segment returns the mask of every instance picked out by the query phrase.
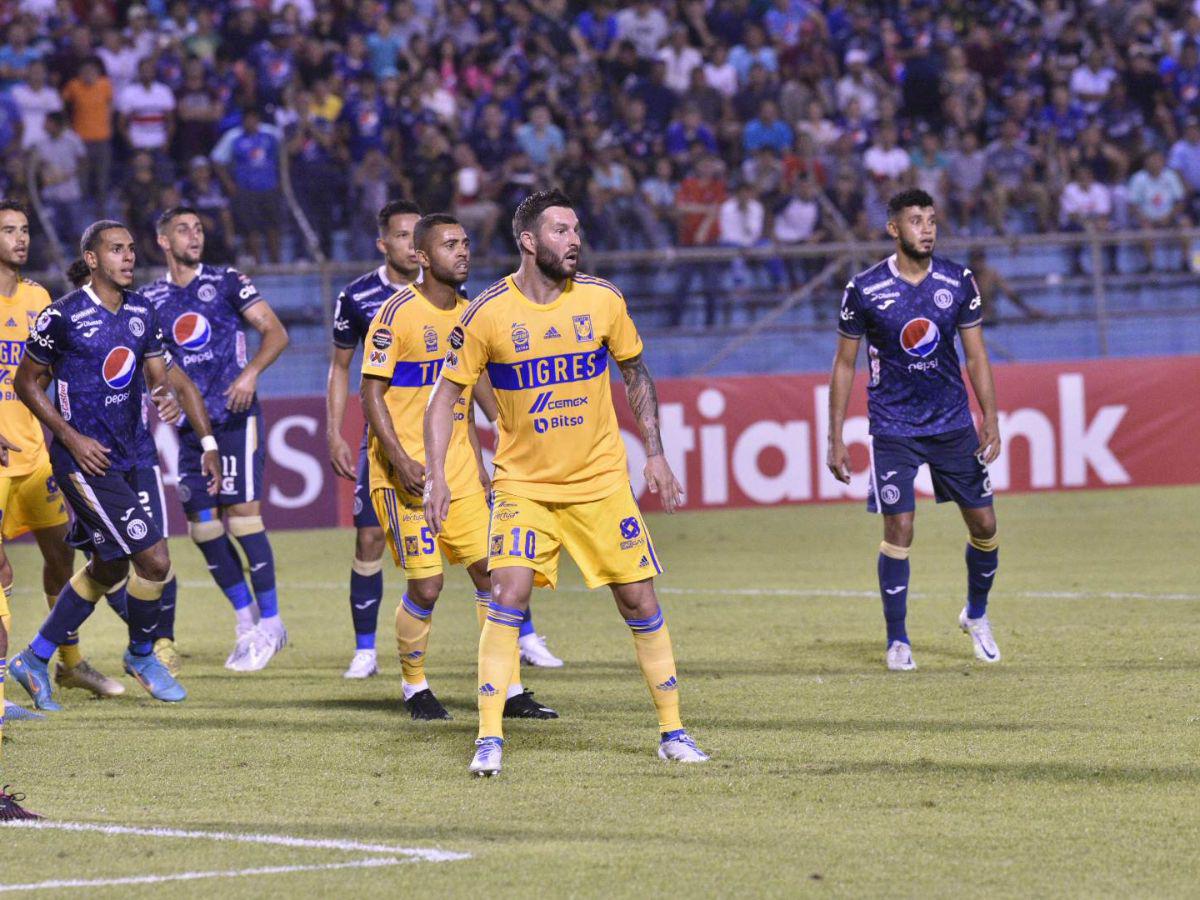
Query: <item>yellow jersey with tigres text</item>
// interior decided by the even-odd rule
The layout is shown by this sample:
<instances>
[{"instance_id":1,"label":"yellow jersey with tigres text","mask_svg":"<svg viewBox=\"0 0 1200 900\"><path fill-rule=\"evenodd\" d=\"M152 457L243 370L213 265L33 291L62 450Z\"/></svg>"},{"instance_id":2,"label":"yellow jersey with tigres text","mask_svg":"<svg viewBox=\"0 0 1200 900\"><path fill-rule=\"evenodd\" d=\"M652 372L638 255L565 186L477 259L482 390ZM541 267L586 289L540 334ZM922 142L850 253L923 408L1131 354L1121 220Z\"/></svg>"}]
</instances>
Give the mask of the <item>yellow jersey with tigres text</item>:
<instances>
[{"instance_id":1,"label":"yellow jersey with tigres text","mask_svg":"<svg viewBox=\"0 0 1200 900\"><path fill-rule=\"evenodd\" d=\"M384 397L399 442L407 455L424 465L423 421L426 405L443 364L450 334L467 304L461 299L453 309L441 310L430 303L415 285L396 292L381 306L371 322L364 344L361 374L389 380ZM468 439L467 416L472 412L470 391L465 389L455 404L453 433L448 452L446 475L453 497L463 497L483 490L473 449ZM381 443L372 432L369 437L370 490L388 487L400 489L398 482L393 481L392 468Z\"/></svg>"},{"instance_id":2,"label":"yellow jersey with tigres text","mask_svg":"<svg viewBox=\"0 0 1200 900\"><path fill-rule=\"evenodd\" d=\"M17 396L14 389L14 378L19 364L24 354L26 340L41 311L50 304L51 298L45 289L37 283L23 279L18 284L15 294L11 296L0 296L0 379L3 383L0 395L0 433L21 449L21 453L10 453L8 467L0 469L0 476L21 476L36 470L48 458L42 426Z\"/></svg>"},{"instance_id":3,"label":"yellow jersey with tigres text","mask_svg":"<svg viewBox=\"0 0 1200 900\"><path fill-rule=\"evenodd\" d=\"M619 363L642 353L642 343L620 290L605 280L578 273L551 304L536 304L522 294L510 276L481 293L464 312L458 330L451 335L443 376L459 384L471 386L486 367L500 410L494 480L496 489L543 502L584 502L610 496L628 480L626 455L614 410L610 384L610 358Z\"/></svg>"}]
</instances>

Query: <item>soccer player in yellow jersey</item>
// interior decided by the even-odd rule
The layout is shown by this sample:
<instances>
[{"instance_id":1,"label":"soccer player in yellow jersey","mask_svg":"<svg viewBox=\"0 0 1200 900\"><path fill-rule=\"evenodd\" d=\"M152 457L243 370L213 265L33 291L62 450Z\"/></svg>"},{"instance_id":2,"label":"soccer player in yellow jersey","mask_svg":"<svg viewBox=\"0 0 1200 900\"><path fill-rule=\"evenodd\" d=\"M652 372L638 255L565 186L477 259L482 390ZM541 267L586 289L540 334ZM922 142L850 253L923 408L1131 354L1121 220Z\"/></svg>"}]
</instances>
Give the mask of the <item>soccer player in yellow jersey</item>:
<instances>
[{"instance_id":1,"label":"soccer player in yellow jersey","mask_svg":"<svg viewBox=\"0 0 1200 900\"><path fill-rule=\"evenodd\" d=\"M42 286L20 277L20 270L28 259L30 235L27 214L21 205L7 200L0 201L0 402L0 500L0 539L9 541L32 530L43 557L43 590L50 607L73 572L73 549L67 544L68 514L53 475L41 425L18 398L13 387L13 377L21 359L30 328L51 298ZM123 684L96 671L82 656L76 639L60 648L61 663L56 669L56 679L61 686L85 688L102 697L124 694ZM14 574L1 542L0 545L0 695L3 702L3 681ZM11 704L11 713L21 715Z\"/></svg>"},{"instance_id":2,"label":"soccer player in yellow jersey","mask_svg":"<svg viewBox=\"0 0 1200 900\"><path fill-rule=\"evenodd\" d=\"M478 701L480 724L471 773L487 776L500 772L503 741L499 687L508 682L519 622L535 585L555 587L559 552L564 544L580 568L588 587L610 586L619 611L632 631L637 658L659 716L660 758L699 763L708 759L683 728L679 713L678 682L671 643L652 580L662 569L629 483L626 457L612 402L608 368L610 356L620 370L647 450L646 481L671 513L681 502L681 490L662 453L655 388L641 356L643 346L620 292L605 280L576 273L581 244L578 219L568 198L557 190L532 194L517 208L512 229L522 257L519 270L478 295L451 334L441 376L434 388L425 417L425 518L435 536L448 527L458 497L450 448L458 397L487 370L499 407L499 442L495 460L493 516L486 550L494 591L479 645Z\"/></svg>"},{"instance_id":3,"label":"soccer player in yellow jersey","mask_svg":"<svg viewBox=\"0 0 1200 900\"><path fill-rule=\"evenodd\" d=\"M422 506L425 473L422 427L425 406L442 364L447 341L467 303L458 292L469 276L470 242L460 222L446 214L431 214L416 221L413 238L424 279L392 295L374 316L364 342L362 400L370 430L368 447L371 498L396 563L404 569L408 587L396 614L396 632L401 661L405 705L414 719L446 719L451 718L430 689L424 673L432 613L443 586L441 551L453 562L465 566L475 586L476 608L482 625L492 598L487 566L490 480L485 470L473 421L472 390L460 388L452 401L452 424L443 468L456 495L436 534L425 522ZM536 702L519 681L518 648L511 646L509 676L501 684L500 715L542 719L557 718L557 712ZM486 393L486 382L476 389Z\"/></svg>"}]
</instances>

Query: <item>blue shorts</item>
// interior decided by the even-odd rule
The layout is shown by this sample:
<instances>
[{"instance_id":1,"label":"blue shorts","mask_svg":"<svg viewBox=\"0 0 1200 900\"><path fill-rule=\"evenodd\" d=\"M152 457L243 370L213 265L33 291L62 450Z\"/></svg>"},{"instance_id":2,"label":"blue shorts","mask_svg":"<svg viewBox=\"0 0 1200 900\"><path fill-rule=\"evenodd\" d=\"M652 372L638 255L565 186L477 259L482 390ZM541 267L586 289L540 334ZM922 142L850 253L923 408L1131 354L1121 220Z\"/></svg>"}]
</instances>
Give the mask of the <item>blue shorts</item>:
<instances>
[{"instance_id":1,"label":"blue shorts","mask_svg":"<svg viewBox=\"0 0 1200 900\"><path fill-rule=\"evenodd\" d=\"M214 436L217 440L222 474L218 494L208 494L207 481L201 469L202 450L199 437L191 430L181 433L178 461L178 491L185 511L189 516L205 510L259 500L265 463L264 426L261 413L246 415L214 427Z\"/></svg>"},{"instance_id":2,"label":"blue shorts","mask_svg":"<svg viewBox=\"0 0 1200 900\"><path fill-rule=\"evenodd\" d=\"M380 523L371 500L370 487L370 478L367 433L365 429L360 449L353 505L353 524L356 529L367 528L380 528Z\"/></svg>"},{"instance_id":3,"label":"blue shorts","mask_svg":"<svg viewBox=\"0 0 1200 900\"><path fill-rule=\"evenodd\" d=\"M928 463L937 502L953 501L962 508L979 508L991 506L993 502L993 491L987 467L978 457L979 438L973 426L945 433L918 437L872 436L871 480L868 486L868 512L893 515L915 511L914 482L919 466Z\"/></svg>"},{"instance_id":4,"label":"blue shorts","mask_svg":"<svg viewBox=\"0 0 1200 900\"><path fill-rule=\"evenodd\" d=\"M157 468L140 468L125 472L110 471L101 477L86 475L72 465L56 467L56 476L60 487L75 515L68 538L70 544L105 561L126 559L158 543L164 536L165 521L162 488Z\"/></svg>"}]
</instances>

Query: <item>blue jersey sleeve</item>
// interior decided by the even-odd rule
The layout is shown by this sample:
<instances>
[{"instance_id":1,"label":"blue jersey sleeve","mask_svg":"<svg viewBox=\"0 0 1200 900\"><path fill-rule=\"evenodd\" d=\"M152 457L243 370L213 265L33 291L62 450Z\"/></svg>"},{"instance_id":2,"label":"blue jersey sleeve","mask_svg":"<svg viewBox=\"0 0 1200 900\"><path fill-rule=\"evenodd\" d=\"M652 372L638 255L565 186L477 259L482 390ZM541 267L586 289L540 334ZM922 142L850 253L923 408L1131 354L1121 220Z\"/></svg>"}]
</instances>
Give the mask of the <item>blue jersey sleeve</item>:
<instances>
[{"instance_id":1,"label":"blue jersey sleeve","mask_svg":"<svg viewBox=\"0 0 1200 900\"><path fill-rule=\"evenodd\" d=\"M863 306L860 293L853 280L847 284L842 300L838 324L838 332L843 336L854 339L862 338L867 327L863 317Z\"/></svg>"},{"instance_id":2,"label":"blue jersey sleeve","mask_svg":"<svg viewBox=\"0 0 1200 900\"><path fill-rule=\"evenodd\" d=\"M53 366L59 361L66 349L66 341L67 323L60 310L48 306L38 317L26 343L26 353L42 365Z\"/></svg>"},{"instance_id":3,"label":"blue jersey sleeve","mask_svg":"<svg viewBox=\"0 0 1200 900\"><path fill-rule=\"evenodd\" d=\"M164 357L167 353L164 342L164 335L157 310L150 304L149 309L149 318L146 325L145 336L142 353L142 358Z\"/></svg>"},{"instance_id":4,"label":"blue jersey sleeve","mask_svg":"<svg viewBox=\"0 0 1200 900\"><path fill-rule=\"evenodd\" d=\"M982 298L975 278L970 269L964 269L962 274L963 298L958 310L957 328L968 328L980 325L983 319Z\"/></svg>"},{"instance_id":5,"label":"blue jersey sleeve","mask_svg":"<svg viewBox=\"0 0 1200 900\"><path fill-rule=\"evenodd\" d=\"M227 273L224 288L225 298L235 312L240 315L249 307L263 299L256 287L248 276L233 269L229 269Z\"/></svg>"},{"instance_id":6,"label":"blue jersey sleeve","mask_svg":"<svg viewBox=\"0 0 1200 900\"><path fill-rule=\"evenodd\" d=\"M339 295L336 302L333 319L332 339L335 346L344 349L353 349L358 345L359 337L351 319L350 301L344 289Z\"/></svg>"}]
</instances>

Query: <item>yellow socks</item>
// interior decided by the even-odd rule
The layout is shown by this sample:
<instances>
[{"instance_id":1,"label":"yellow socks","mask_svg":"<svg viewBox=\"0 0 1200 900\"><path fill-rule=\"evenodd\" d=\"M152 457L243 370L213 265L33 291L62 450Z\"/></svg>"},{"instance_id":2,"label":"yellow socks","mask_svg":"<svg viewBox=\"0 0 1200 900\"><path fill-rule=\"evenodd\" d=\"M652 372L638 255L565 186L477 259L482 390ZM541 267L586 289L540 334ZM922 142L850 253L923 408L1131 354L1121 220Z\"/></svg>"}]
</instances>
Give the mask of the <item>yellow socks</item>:
<instances>
[{"instance_id":1,"label":"yellow socks","mask_svg":"<svg viewBox=\"0 0 1200 900\"><path fill-rule=\"evenodd\" d=\"M502 721L507 689L518 663L519 653L517 642L518 632L523 616L521 609L503 606L493 601L489 605L487 617L481 632L478 655L478 681L479 737L503 737Z\"/></svg>"},{"instance_id":2,"label":"yellow socks","mask_svg":"<svg viewBox=\"0 0 1200 900\"><path fill-rule=\"evenodd\" d=\"M433 610L420 607L411 601L406 593L396 613L396 634L402 669L402 677L405 683L411 685L421 685L425 682L424 665L431 624L430 620Z\"/></svg>"},{"instance_id":3,"label":"yellow socks","mask_svg":"<svg viewBox=\"0 0 1200 900\"><path fill-rule=\"evenodd\" d=\"M625 620L633 634L638 664L649 688L658 716L660 732L665 733L682 729L679 707L678 685L673 651L668 630L660 609L652 617Z\"/></svg>"}]
</instances>

